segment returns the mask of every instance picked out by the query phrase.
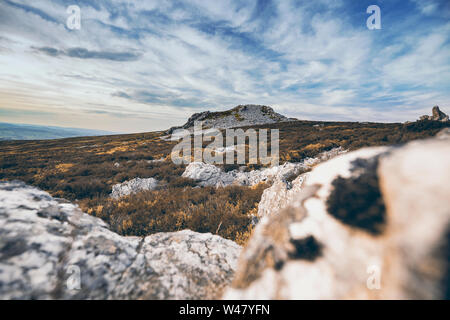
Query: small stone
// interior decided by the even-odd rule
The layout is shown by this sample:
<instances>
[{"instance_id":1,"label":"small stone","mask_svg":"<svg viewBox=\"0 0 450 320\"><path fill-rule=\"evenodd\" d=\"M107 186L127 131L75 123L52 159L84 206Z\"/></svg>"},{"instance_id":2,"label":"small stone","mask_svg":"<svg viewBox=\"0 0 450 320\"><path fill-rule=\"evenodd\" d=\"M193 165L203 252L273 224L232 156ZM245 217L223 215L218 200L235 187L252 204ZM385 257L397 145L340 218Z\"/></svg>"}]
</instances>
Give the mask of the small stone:
<instances>
[{"instance_id":1,"label":"small stone","mask_svg":"<svg viewBox=\"0 0 450 320\"><path fill-rule=\"evenodd\" d=\"M142 178L136 178L129 181L124 182L120 184L117 184L112 187L112 191L110 196L115 199L142 191L146 191L153 190L157 187L159 182L156 179L152 178L140 179Z\"/></svg>"}]
</instances>

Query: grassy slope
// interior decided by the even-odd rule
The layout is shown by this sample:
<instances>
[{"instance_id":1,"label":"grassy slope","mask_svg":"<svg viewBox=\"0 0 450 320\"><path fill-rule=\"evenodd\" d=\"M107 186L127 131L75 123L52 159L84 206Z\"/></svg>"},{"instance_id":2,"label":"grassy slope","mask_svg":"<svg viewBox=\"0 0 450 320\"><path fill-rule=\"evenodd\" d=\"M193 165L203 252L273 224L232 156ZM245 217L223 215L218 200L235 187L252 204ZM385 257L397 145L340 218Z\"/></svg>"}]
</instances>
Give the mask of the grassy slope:
<instances>
[{"instance_id":1,"label":"grassy slope","mask_svg":"<svg viewBox=\"0 0 450 320\"><path fill-rule=\"evenodd\" d=\"M180 177L185 167L173 164L168 157L172 148L177 143L160 140L161 132L138 134L31 141L14 141L0 142L0 179L18 179L47 191L54 196L68 199L79 203L82 209L107 221L118 233L141 235L162 231L174 231L185 227L202 232L213 232L242 243L248 235L250 222L249 212L255 212L263 188L230 187L222 193L215 193L210 188L193 189L194 182ZM444 127L450 126L447 122L424 121L405 124L357 123L295 121L286 123L258 126L262 128L280 128L280 149L281 161L300 161L306 157L313 157L323 151L339 146L352 150L367 146L400 144L411 140L433 136ZM112 186L135 177L153 177L162 181L163 189L114 201L108 198ZM163 162L148 163L146 160L168 158ZM193 218L194 211L196 216L203 219ZM121 166L113 166L117 161ZM209 195L203 198L202 193Z\"/></svg>"}]
</instances>

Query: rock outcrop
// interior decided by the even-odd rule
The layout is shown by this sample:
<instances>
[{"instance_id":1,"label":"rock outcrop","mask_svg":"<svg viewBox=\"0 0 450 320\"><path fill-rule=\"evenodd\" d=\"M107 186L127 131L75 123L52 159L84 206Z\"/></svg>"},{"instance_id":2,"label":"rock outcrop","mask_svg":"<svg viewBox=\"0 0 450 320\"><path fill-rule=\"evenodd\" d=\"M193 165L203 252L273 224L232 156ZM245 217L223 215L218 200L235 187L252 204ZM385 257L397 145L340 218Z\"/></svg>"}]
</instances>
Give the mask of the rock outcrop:
<instances>
[{"instance_id":1,"label":"rock outcrop","mask_svg":"<svg viewBox=\"0 0 450 320\"><path fill-rule=\"evenodd\" d=\"M450 140L443 138L412 142L402 147L381 147L367 148L345 154L317 166L304 177L293 182L294 195L287 196L290 201L281 200L285 208L278 210L280 199L275 197L259 204L273 211L262 218L241 255L233 284L224 295L225 299L449 299L450 216Z\"/></svg>"},{"instance_id":2,"label":"rock outcrop","mask_svg":"<svg viewBox=\"0 0 450 320\"><path fill-rule=\"evenodd\" d=\"M222 129L247 126L283 122L297 120L295 119L290 119L282 115L277 113L269 106L255 105L240 105L232 109L221 112L213 112L207 111L193 114L184 125L170 128L166 133L171 134L178 129L183 129L192 130L196 121L203 121L203 128L211 128Z\"/></svg>"},{"instance_id":3,"label":"rock outcrop","mask_svg":"<svg viewBox=\"0 0 450 320\"><path fill-rule=\"evenodd\" d=\"M308 176L308 172L301 174L291 182L283 178L275 180L272 186L264 190L258 206L258 217L262 217L274 212L278 211L282 208L287 206L291 202L292 202L301 190L304 180ZM308 158L302 163L309 169L318 164L319 163L329 160L338 155L346 153L347 151L341 148L337 148L324 152L320 154L315 158Z\"/></svg>"},{"instance_id":4,"label":"rock outcrop","mask_svg":"<svg viewBox=\"0 0 450 320\"><path fill-rule=\"evenodd\" d=\"M285 207L294 200L297 195L301 191L304 180L308 173L300 174L296 179L291 182L283 180L278 180L274 182L272 186L266 189L263 193L260 201L258 205L258 217L260 218L277 212L281 209Z\"/></svg>"},{"instance_id":5,"label":"rock outcrop","mask_svg":"<svg viewBox=\"0 0 450 320\"><path fill-rule=\"evenodd\" d=\"M118 184L117 184L112 187L112 191L110 196L115 199L142 191L153 190L158 186L158 181L153 178L144 178L146 179L139 178L135 178L131 180Z\"/></svg>"},{"instance_id":6,"label":"rock outcrop","mask_svg":"<svg viewBox=\"0 0 450 320\"><path fill-rule=\"evenodd\" d=\"M449 116L443 112L439 109L439 106L434 106L432 109L432 115L430 116L427 115L421 116L419 120L424 120L443 121L449 121Z\"/></svg>"},{"instance_id":7,"label":"rock outcrop","mask_svg":"<svg viewBox=\"0 0 450 320\"><path fill-rule=\"evenodd\" d=\"M217 297L226 285L231 281L240 247L233 242L214 235L196 233L188 230L171 233L158 233L144 238L134 237L123 237L109 230L104 222L80 211L77 206L59 199L53 198L47 193L18 181L12 182L0 182L0 299L201 299Z\"/></svg>"},{"instance_id":8,"label":"rock outcrop","mask_svg":"<svg viewBox=\"0 0 450 320\"><path fill-rule=\"evenodd\" d=\"M252 186L262 182L267 182L284 181L288 178L299 174L304 171L308 170L318 163L325 161L339 154L345 153L347 151L339 147L322 153L315 158L308 158L301 162L297 163L291 163L287 162L281 165L248 172L244 172L236 170L225 172L220 168L214 165L201 162L191 162L186 168L182 176L188 178L198 181L199 185L204 186L214 186L218 187L232 185Z\"/></svg>"}]
</instances>

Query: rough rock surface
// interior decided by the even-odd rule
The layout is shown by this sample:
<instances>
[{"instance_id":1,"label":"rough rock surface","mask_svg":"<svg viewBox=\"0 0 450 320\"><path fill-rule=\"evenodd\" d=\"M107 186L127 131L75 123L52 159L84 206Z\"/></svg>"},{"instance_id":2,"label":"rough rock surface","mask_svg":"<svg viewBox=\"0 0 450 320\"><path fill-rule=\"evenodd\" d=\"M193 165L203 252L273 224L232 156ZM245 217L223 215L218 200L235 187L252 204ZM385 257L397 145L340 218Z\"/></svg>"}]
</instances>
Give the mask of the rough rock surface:
<instances>
[{"instance_id":1,"label":"rough rock surface","mask_svg":"<svg viewBox=\"0 0 450 320\"><path fill-rule=\"evenodd\" d=\"M241 255L233 284L224 295L225 299L432 299L449 298L449 257L450 211L450 139L431 139L412 142L404 146L396 148L383 147L367 148L345 154L319 165L309 172L304 181L296 181L303 185L286 207L262 218Z\"/></svg>"},{"instance_id":2,"label":"rough rock surface","mask_svg":"<svg viewBox=\"0 0 450 320\"><path fill-rule=\"evenodd\" d=\"M200 299L216 297L230 281L233 274L240 247L233 242L214 235L196 233L188 230L171 233L158 233L144 238L132 237L123 237L108 230L105 223L80 211L77 206L52 197L47 193L18 181L12 182L0 182L0 299Z\"/></svg>"},{"instance_id":3,"label":"rough rock surface","mask_svg":"<svg viewBox=\"0 0 450 320\"><path fill-rule=\"evenodd\" d=\"M142 191L151 190L155 189L158 185L158 181L153 178L144 178L146 179L139 178L135 178L131 180L118 184L117 184L112 187L112 191L110 196L115 199L135 193Z\"/></svg>"},{"instance_id":4,"label":"rough rock surface","mask_svg":"<svg viewBox=\"0 0 450 320\"><path fill-rule=\"evenodd\" d=\"M184 125L179 127L173 127L166 132L169 134L173 133L176 129L185 129L189 130L193 129L195 121L203 121L203 127L222 129L246 126L273 123L296 120L297 119L290 119L277 113L269 106L255 105L240 105L228 111L220 112L213 112L207 111L193 114Z\"/></svg>"},{"instance_id":5,"label":"rough rock surface","mask_svg":"<svg viewBox=\"0 0 450 320\"><path fill-rule=\"evenodd\" d=\"M275 181L272 186L264 190L258 206L258 217L262 217L271 213L276 212L280 209L287 206L288 203L292 202L300 191L302 187L303 182L308 175L307 172L299 175L294 181L290 182L282 178ZM322 153L316 158L307 158L304 162L308 169L321 162L326 161L336 156L348 152L340 148L336 148L329 151Z\"/></svg>"},{"instance_id":6,"label":"rough rock surface","mask_svg":"<svg viewBox=\"0 0 450 320\"><path fill-rule=\"evenodd\" d=\"M305 173L300 175L294 180L290 182L283 180L278 180L274 182L272 186L266 189L263 193L260 201L258 205L258 217L260 218L270 214L278 212L281 209L285 207L295 199L296 195L301 191L303 183L308 174L309 173Z\"/></svg>"},{"instance_id":7,"label":"rough rock surface","mask_svg":"<svg viewBox=\"0 0 450 320\"><path fill-rule=\"evenodd\" d=\"M427 115L421 116L419 120L424 120L443 121L449 121L449 116L443 112L439 109L439 106L434 106L432 109L432 115L430 116Z\"/></svg>"},{"instance_id":8,"label":"rough rock surface","mask_svg":"<svg viewBox=\"0 0 450 320\"><path fill-rule=\"evenodd\" d=\"M297 175L303 171L308 170L315 165L331 158L346 151L339 147L322 153L317 158L306 158L303 162L295 163L285 163L281 165L248 172L244 172L236 170L225 172L220 168L213 165L200 162L193 162L188 165L182 175L184 177L193 179L198 181L200 186L215 186L217 187L230 185L232 184L248 186L252 186L262 182L274 182L280 180L284 181L291 176Z\"/></svg>"}]
</instances>

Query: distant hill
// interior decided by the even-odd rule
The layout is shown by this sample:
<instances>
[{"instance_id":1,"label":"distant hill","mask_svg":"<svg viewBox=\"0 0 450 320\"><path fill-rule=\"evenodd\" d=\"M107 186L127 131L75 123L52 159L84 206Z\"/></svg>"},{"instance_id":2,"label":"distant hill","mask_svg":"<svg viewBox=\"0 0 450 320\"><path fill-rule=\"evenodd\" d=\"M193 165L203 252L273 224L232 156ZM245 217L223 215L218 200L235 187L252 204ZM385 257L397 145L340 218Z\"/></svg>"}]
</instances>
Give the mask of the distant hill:
<instances>
[{"instance_id":1,"label":"distant hill","mask_svg":"<svg viewBox=\"0 0 450 320\"><path fill-rule=\"evenodd\" d=\"M84 129L49 126L5 123L0 122L0 140L37 140L54 139L83 136L95 136L113 134L112 132L97 130Z\"/></svg>"}]
</instances>

